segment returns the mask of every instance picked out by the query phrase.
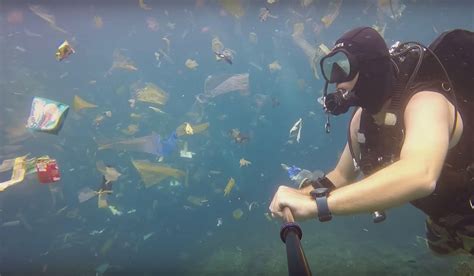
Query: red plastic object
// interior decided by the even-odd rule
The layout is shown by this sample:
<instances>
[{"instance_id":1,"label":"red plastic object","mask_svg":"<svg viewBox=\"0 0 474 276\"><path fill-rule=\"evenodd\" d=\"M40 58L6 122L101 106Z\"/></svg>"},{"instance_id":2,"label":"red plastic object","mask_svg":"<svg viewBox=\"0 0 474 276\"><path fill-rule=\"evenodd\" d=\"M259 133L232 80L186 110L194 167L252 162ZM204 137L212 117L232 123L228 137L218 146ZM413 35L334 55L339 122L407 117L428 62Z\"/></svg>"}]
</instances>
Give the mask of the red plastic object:
<instances>
[{"instance_id":1,"label":"red plastic object","mask_svg":"<svg viewBox=\"0 0 474 276\"><path fill-rule=\"evenodd\" d=\"M56 182L60 180L61 179L60 174L60 173L56 160L52 159L38 159L36 163L36 169L39 181L39 182L44 184Z\"/></svg>"}]
</instances>

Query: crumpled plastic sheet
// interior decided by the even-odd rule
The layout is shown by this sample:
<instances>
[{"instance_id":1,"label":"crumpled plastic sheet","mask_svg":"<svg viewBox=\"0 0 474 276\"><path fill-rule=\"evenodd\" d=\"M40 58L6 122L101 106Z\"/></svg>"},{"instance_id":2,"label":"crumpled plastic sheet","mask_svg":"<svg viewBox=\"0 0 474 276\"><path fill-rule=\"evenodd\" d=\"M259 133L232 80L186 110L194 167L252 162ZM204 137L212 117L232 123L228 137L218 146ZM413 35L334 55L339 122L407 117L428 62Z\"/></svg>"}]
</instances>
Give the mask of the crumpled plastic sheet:
<instances>
[{"instance_id":1,"label":"crumpled plastic sheet","mask_svg":"<svg viewBox=\"0 0 474 276\"><path fill-rule=\"evenodd\" d=\"M206 102L206 100L231 92L240 92L243 94L248 94L249 90L249 73L244 73L242 74L238 74L232 75L226 74L216 75L212 75L208 76L205 82L204 87L204 93L198 95L197 97L198 101L202 102Z\"/></svg>"}]
</instances>

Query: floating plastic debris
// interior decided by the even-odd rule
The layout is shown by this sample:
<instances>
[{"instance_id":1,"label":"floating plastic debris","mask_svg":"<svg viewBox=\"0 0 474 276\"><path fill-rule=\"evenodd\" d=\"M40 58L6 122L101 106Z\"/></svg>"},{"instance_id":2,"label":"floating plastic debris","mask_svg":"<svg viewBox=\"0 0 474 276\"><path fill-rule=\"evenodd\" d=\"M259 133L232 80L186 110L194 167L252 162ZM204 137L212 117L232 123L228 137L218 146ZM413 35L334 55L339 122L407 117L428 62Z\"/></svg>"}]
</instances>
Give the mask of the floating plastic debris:
<instances>
[{"instance_id":1,"label":"floating plastic debris","mask_svg":"<svg viewBox=\"0 0 474 276\"><path fill-rule=\"evenodd\" d=\"M112 192L109 191L99 191L98 193L97 191L98 197L98 208L108 208L107 196Z\"/></svg>"},{"instance_id":2,"label":"floating plastic debris","mask_svg":"<svg viewBox=\"0 0 474 276\"><path fill-rule=\"evenodd\" d=\"M403 4L401 0L378 0L377 5L378 3L378 9L388 16L393 20L397 20L401 18L402 14L406 7L407 6Z\"/></svg>"},{"instance_id":3,"label":"floating plastic debris","mask_svg":"<svg viewBox=\"0 0 474 276\"><path fill-rule=\"evenodd\" d=\"M240 0L219 0L225 11L233 16L238 19L244 15L245 13Z\"/></svg>"},{"instance_id":4,"label":"floating plastic debris","mask_svg":"<svg viewBox=\"0 0 474 276\"><path fill-rule=\"evenodd\" d=\"M243 143L248 142L250 138L248 137L250 136L245 135L238 129L234 128L229 131L230 136L234 139L235 142L240 144Z\"/></svg>"},{"instance_id":5,"label":"floating plastic debris","mask_svg":"<svg viewBox=\"0 0 474 276\"><path fill-rule=\"evenodd\" d=\"M257 44L258 42L258 37L256 33L254 32L250 32L249 35L249 41L254 44Z\"/></svg>"},{"instance_id":6,"label":"floating plastic debris","mask_svg":"<svg viewBox=\"0 0 474 276\"><path fill-rule=\"evenodd\" d=\"M107 263L103 263L105 264L102 264L95 269L96 272L100 275L104 274L108 269L110 265Z\"/></svg>"},{"instance_id":7,"label":"floating plastic debris","mask_svg":"<svg viewBox=\"0 0 474 276\"><path fill-rule=\"evenodd\" d=\"M186 135L193 135L194 133L194 131L192 127L189 123L186 122L185 124L184 122L185 126L184 131Z\"/></svg>"},{"instance_id":8,"label":"floating plastic debris","mask_svg":"<svg viewBox=\"0 0 474 276\"><path fill-rule=\"evenodd\" d=\"M259 16L258 15L260 22L264 22L265 21L269 18L277 19L278 17L271 14L270 10L266 7L264 7L260 9Z\"/></svg>"},{"instance_id":9,"label":"floating plastic debris","mask_svg":"<svg viewBox=\"0 0 474 276\"><path fill-rule=\"evenodd\" d=\"M197 69L198 65L198 64L195 60L189 59L188 58L185 62L185 66L189 69L193 70Z\"/></svg>"},{"instance_id":10,"label":"floating plastic debris","mask_svg":"<svg viewBox=\"0 0 474 276\"><path fill-rule=\"evenodd\" d=\"M213 38L211 42L211 48L214 53L217 52L222 52L224 50L224 46L222 42L221 42L217 36Z\"/></svg>"},{"instance_id":11,"label":"floating plastic debris","mask_svg":"<svg viewBox=\"0 0 474 276\"><path fill-rule=\"evenodd\" d=\"M112 247L117 239L118 235L118 234L113 235L115 236L110 237L106 240L102 246L99 251L102 256L106 255ZM106 269L109 267L107 263Z\"/></svg>"},{"instance_id":12,"label":"floating plastic debris","mask_svg":"<svg viewBox=\"0 0 474 276\"><path fill-rule=\"evenodd\" d=\"M372 28L376 30L383 38L384 36L385 31L387 24L385 23L382 25L378 25L376 24L372 25Z\"/></svg>"},{"instance_id":13,"label":"floating plastic debris","mask_svg":"<svg viewBox=\"0 0 474 276\"><path fill-rule=\"evenodd\" d=\"M248 207L248 211L251 211L255 206L259 206L259 205L256 201L252 201L254 202L248 203L246 202Z\"/></svg>"},{"instance_id":14,"label":"floating plastic debris","mask_svg":"<svg viewBox=\"0 0 474 276\"><path fill-rule=\"evenodd\" d=\"M272 221L272 219L271 215L267 212L265 212L264 215L267 220L268 221Z\"/></svg>"},{"instance_id":15,"label":"floating plastic debris","mask_svg":"<svg viewBox=\"0 0 474 276\"><path fill-rule=\"evenodd\" d=\"M59 168L55 159L52 159L47 156L37 158L36 163L36 170L39 182L42 183L51 183L59 181L61 178Z\"/></svg>"},{"instance_id":16,"label":"floating plastic debris","mask_svg":"<svg viewBox=\"0 0 474 276\"><path fill-rule=\"evenodd\" d=\"M94 16L94 20L93 18L95 28L97 29L101 29L102 28L104 23L103 22L102 18L99 16Z\"/></svg>"},{"instance_id":17,"label":"floating plastic debris","mask_svg":"<svg viewBox=\"0 0 474 276\"><path fill-rule=\"evenodd\" d=\"M124 214L115 207L111 205L109 205L108 208L114 216L122 216L120 215Z\"/></svg>"},{"instance_id":18,"label":"floating plastic debris","mask_svg":"<svg viewBox=\"0 0 474 276\"><path fill-rule=\"evenodd\" d=\"M208 202L208 200L207 199L203 197L195 196L192 195L187 197L187 201L191 203L196 206L204 206L202 205Z\"/></svg>"},{"instance_id":19,"label":"floating plastic debris","mask_svg":"<svg viewBox=\"0 0 474 276\"><path fill-rule=\"evenodd\" d=\"M301 133L302 125L302 118L298 118L300 119L296 122L295 123L290 130L289 133L290 138L296 137L296 141L299 143Z\"/></svg>"},{"instance_id":20,"label":"floating plastic debris","mask_svg":"<svg viewBox=\"0 0 474 276\"><path fill-rule=\"evenodd\" d=\"M167 114L167 113L163 111L159 108L151 106L149 106L147 107L157 113L166 114Z\"/></svg>"},{"instance_id":21,"label":"floating plastic debris","mask_svg":"<svg viewBox=\"0 0 474 276\"><path fill-rule=\"evenodd\" d=\"M247 166L251 164L251 162L247 160L246 160L243 158L241 158L239 162L240 167Z\"/></svg>"},{"instance_id":22,"label":"floating plastic debris","mask_svg":"<svg viewBox=\"0 0 474 276\"><path fill-rule=\"evenodd\" d=\"M321 20L324 24L327 29L334 21L339 14L339 10L341 6L342 2L342 0L333 0L329 3L328 8L328 12Z\"/></svg>"},{"instance_id":23,"label":"floating plastic debris","mask_svg":"<svg viewBox=\"0 0 474 276\"><path fill-rule=\"evenodd\" d=\"M170 167L156 164L143 160L132 160L132 163L139 173L144 183L146 188L150 187L154 185L158 184L165 179L169 177L172 177L178 180L182 179L186 175L183 171Z\"/></svg>"},{"instance_id":24,"label":"floating plastic debris","mask_svg":"<svg viewBox=\"0 0 474 276\"><path fill-rule=\"evenodd\" d=\"M90 103L76 95L75 94L73 101L73 110L77 112L83 109L97 108L97 105Z\"/></svg>"},{"instance_id":25,"label":"floating plastic debris","mask_svg":"<svg viewBox=\"0 0 474 276\"><path fill-rule=\"evenodd\" d=\"M277 60L274 61L274 62L268 65L270 72L280 71L282 68L280 64L279 64Z\"/></svg>"},{"instance_id":26,"label":"floating plastic debris","mask_svg":"<svg viewBox=\"0 0 474 276\"><path fill-rule=\"evenodd\" d=\"M120 69L128 71L137 71L138 69L131 60L131 59L123 55L119 49L115 49L113 53L113 61L112 65L108 71L107 70L106 76L110 75L115 69Z\"/></svg>"},{"instance_id":27,"label":"floating plastic debris","mask_svg":"<svg viewBox=\"0 0 474 276\"><path fill-rule=\"evenodd\" d=\"M145 10L151 10L151 9L148 5L144 3L144 0L139 0L139 7Z\"/></svg>"},{"instance_id":28,"label":"floating plastic debris","mask_svg":"<svg viewBox=\"0 0 474 276\"><path fill-rule=\"evenodd\" d=\"M171 45L171 40L167 37L169 36L165 36L161 39L165 42L166 46L167 53L171 52L170 51Z\"/></svg>"},{"instance_id":29,"label":"floating plastic debris","mask_svg":"<svg viewBox=\"0 0 474 276\"><path fill-rule=\"evenodd\" d=\"M144 85L140 85L140 83L136 83L132 85L133 96L135 100L142 102L150 103L160 105L164 105L168 102L169 94L162 89L156 85L152 83L145 83Z\"/></svg>"},{"instance_id":30,"label":"floating plastic debris","mask_svg":"<svg viewBox=\"0 0 474 276\"><path fill-rule=\"evenodd\" d=\"M44 20L49 23L50 27L54 29L63 33L67 34L68 32L61 28L56 25L56 23L54 15L48 13L48 11L42 7L38 5L30 5L28 6L31 11Z\"/></svg>"},{"instance_id":31,"label":"floating plastic debris","mask_svg":"<svg viewBox=\"0 0 474 276\"><path fill-rule=\"evenodd\" d=\"M198 101L203 103L213 98L230 92L239 92L243 95L249 94L249 76L248 72L243 74L239 74L231 75L227 74L217 75L212 75L208 76L205 82L204 87L205 92L200 94L196 97Z\"/></svg>"},{"instance_id":32,"label":"floating plastic debris","mask_svg":"<svg viewBox=\"0 0 474 276\"><path fill-rule=\"evenodd\" d=\"M47 99L43 98L35 97L33 100L30 115L27 121L26 127L33 130L38 131L44 132L52 134L57 134L61 129L68 112L69 106L62 103Z\"/></svg>"},{"instance_id":33,"label":"floating plastic debris","mask_svg":"<svg viewBox=\"0 0 474 276\"><path fill-rule=\"evenodd\" d=\"M28 156L21 156L23 157L18 157L14 159L13 164L12 173L10 179L6 181L0 183L0 192L2 192L9 187L22 182L24 179L26 172L26 157ZM2 163L2 167L4 167L4 163Z\"/></svg>"},{"instance_id":34,"label":"floating plastic debris","mask_svg":"<svg viewBox=\"0 0 474 276\"><path fill-rule=\"evenodd\" d=\"M220 53L215 53L218 61L223 60L227 62L228 64L232 65L233 63L234 57L236 52L233 50L226 48Z\"/></svg>"},{"instance_id":35,"label":"floating plastic debris","mask_svg":"<svg viewBox=\"0 0 474 276\"><path fill-rule=\"evenodd\" d=\"M320 47L315 47L305 39L303 34L304 30L304 23L295 23L293 26L293 31L292 38L295 44L300 48L301 48L307 57L316 79L319 79L318 71L320 58L325 55L324 53L327 48L324 44L321 44ZM329 53L329 48L328 51Z\"/></svg>"},{"instance_id":36,"label":"floating plastic debris","mask_svg":"<svg viewBox=\"0 0 474 276\"><path fill-rule=\"evenodd\" d=\"M75 50L72 48L67 40L65 40L58 48L55 55L57 60L60 61L61 61L70 56L70 55L75 53Z\"/></svg>"},{"instance_id":37,"label":"floating plastic debris","mask_svg":"<svg viewBox=\"0 0 474 276\"><path fill-rule=\"evenodd\" d=\"M185 142L183 148L180 152L180 157L187 158L191 159L195 153L190 151L188 151L188 144L189 143Z\"/></svg>"},{"instance_id":38,"label":"floating plastic debris","mask_svg":"<svg viewBox=\"0 0 474 276\"><path fill-rule=\"evenodd\" d=\"M243 212L240 208L236 209L235 209L232 214L234 219L238 220L242 217L244 213Z\"/></svg>"},{"instance_id":39,"label":"floating plastic debris","mask_svg":"<svg viewBox=\"0 0 474 276\"><path fill-rule=\"evenodd\" d=\"M21 220L13 220L15 221L10 221L2 223L1 226L2 227L8 227L19 226L21 222L19 221Z\"/></svg>"},{"instance_id":40,"label":"floating plastic debris","mask_svg":"<svg viewBox=\"0 0 474 276\"><path fill-rule=\"evenodd\" d=\"M235 180L231 177L228 181L228 182L224 190L224 196L228 196L235 185Z\"/></svg>"},{"instance_id":41,"label":"floating plastic debris","mask_svg":"<svg viewBox=\"0 0 474 276\"><path fill-rule=\"evenodd\" d=\"M78 194L78 199L79 203L82 203L89 200L94 197L97 196L97 192L88 187L85 187L80 190Z\"/></svg>"},{"instance_id":42,"label":"floating plastic debris","mask_svg":"<svg viewBox=\"0 0 474 276\"><path fill-rule=\"evenodd\" d=\"M143 152L160 156L167 156L171 154L176 148L177 137L176 133L172 133L167 139L162 141L160 135L153 133L152 135L124 140L119 141L111 143L103 144L99 145L99 150L110 149L123 150L130 151Z\"/></svg>"},{"instance_id":43,"label":"floating plastic debris","mask_svg":"<svg viewBox=\"0 0 474 276\"><path fill-rule=\"evenodd\" d=\"M147 25L147 28L152 31L155 32L159 30L159 24L156 18L152 17L147 17L146 21Z\"/></svg>"},{"instance_id":44,"label":"floating plastic debris","mask_svg":"<svg viewBox=\"0 0 474 276\"><path fill-rule=\"evenodd\" d=\"M131 124L129 125L128 125L126 129L122 129L122 133L126 134L127 135L131 135L129 136L133 135L139 131L139 126L136 124Z\"/></svg>"},{"instance_id":45,"label":"floating plastic debris","mask_svg":"<svg viewBox=\"0 0 474 276\"><path fill-rule=\"evenodd\" d=\"M104 175L106 181L109 182L114 182L118 180L118 179L122 174L120 173L114 168L110 166L106 166L103 161L97 161L96 164L97 169Z\"/></svg>"},{"instance_id":46,"label":"floating plastic debris","mask_svg":"<svg viewBox=\"0 0 474 276\"><path fill-rule=\"evenodd\" d=\"M221 218L217 218L217 222L216 226L219 227L223 225L223 219Z\"/></svg>"},{"instance_id":47,"label":"floating plastic debris","mask_svg":"<svg viewBox=\"0 0 474 276\"><path fill-rule=\"evenodd\" d=\"M143 240L145 241L149 239L153 234L154 236L154 232L150 232L152 233L149 233L143 236Z\"/></svg>"}]
</instances>

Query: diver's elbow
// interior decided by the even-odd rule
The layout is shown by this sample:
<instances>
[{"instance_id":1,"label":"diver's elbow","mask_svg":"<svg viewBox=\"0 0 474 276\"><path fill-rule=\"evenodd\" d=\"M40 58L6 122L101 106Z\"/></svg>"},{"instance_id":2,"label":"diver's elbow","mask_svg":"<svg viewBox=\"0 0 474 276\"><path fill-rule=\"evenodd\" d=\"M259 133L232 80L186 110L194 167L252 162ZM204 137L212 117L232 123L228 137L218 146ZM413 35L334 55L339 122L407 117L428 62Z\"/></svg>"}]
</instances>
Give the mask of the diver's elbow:
<instances>
[{"instance_id":1,"label":"diver's elbow","mask_svg":"<svg viewBox=\"0 0 474 276\"><path fill-rule=\"evenodd\" d=\"M422 196L427 196L431 195L434 191L436 187L437 181L439 175L433 172L434 171L427 166L421 166L420 168L420 172L419 179L421 180L419 183L419 191Z\"/></svg>"}]
</instances>

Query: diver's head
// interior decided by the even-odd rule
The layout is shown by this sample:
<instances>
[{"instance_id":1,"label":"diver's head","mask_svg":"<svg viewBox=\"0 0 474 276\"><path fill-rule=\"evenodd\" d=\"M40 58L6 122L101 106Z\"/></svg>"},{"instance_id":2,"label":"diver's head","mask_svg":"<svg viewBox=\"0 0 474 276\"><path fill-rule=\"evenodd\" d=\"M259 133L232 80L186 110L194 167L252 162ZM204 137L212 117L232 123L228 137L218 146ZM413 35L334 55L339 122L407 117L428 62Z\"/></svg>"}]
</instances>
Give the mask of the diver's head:
<instances>
[{"instance_id":1,"label":"diver's head","mask_svg":"<svg viewBox=\"0 0 474 276\"><path fill-rule=\"evenodd\" d=\"M343 34L336 42L330 53L321 59L320 63L322 74L326 81L324 100L324 105L327 112L336 115L344 113L352 106L359 106L367 110L369 113L374 114L378 112L389 97L393 70L390 59L389 52L384 40L377 31L369 27L358 27ZM331 83L336 84L337 92L327 94L327 86Z\"/></svg>"}]
</instances>

